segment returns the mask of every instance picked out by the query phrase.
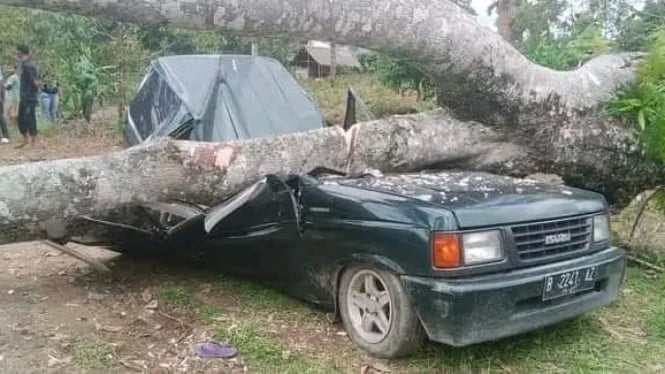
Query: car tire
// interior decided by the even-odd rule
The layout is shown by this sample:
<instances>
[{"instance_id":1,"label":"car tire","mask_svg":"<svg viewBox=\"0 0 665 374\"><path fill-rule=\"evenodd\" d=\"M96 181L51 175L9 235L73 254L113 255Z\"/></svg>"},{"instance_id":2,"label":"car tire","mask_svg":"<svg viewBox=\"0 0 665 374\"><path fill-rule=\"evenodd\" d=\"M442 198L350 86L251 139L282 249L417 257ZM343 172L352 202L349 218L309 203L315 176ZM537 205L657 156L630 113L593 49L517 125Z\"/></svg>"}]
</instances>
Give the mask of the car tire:
<instances>
[{"instance_id":1,"label":"car tire","mask_svg":"<svg viewBox=\"0 0 665 374\"><path fill-rule=\"evenodd\" d=\"M355 267L346 270L342 275L339 290L339 307L341 319L350 338L356 345L373 356L379 358L398 358L410 355L419 349L425 338L425 333L420 321L398 277L390 272L378 270L370 267ZM390 312L386 313L386 296ZM378 314L383 312L383 317Z\"/></svg>"}]
</instances>

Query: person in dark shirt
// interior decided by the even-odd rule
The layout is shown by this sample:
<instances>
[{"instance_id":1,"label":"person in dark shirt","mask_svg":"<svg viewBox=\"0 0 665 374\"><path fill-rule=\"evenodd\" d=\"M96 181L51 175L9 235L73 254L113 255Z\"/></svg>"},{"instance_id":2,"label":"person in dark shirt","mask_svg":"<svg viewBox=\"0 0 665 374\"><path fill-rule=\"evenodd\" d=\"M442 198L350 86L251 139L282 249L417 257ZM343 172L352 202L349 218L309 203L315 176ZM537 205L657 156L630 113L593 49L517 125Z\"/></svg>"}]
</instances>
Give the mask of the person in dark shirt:
<instances>
[{"instance_id":1,"label":"person in dark shirt","mask_svg":"<svg viewBox=\"0 0 665 374\"><path fill-rule=\"evenodd\" d=\"M9 134L7 126L5 119L4 111L5 103L5 83L6 79L0 77L0 143L5 144L9 142Z\"/></svg>"},{"instance_id":2,"label":"person in dark shirt","mask_svg":"<svg viewBox=\"0 0 665 374\"><path fill-rule=\"evenodd\" d=\"M20 43L17 47L17 55L21 64L20 87L20 93L18 115L18 124L19 130L25 141L18 147L23 147L29 143L33 144L36 142L37 134L36 114L35 111L38 101L39 87L37 68L31 57L29 47Z\"/></svg>"}]
</instances>

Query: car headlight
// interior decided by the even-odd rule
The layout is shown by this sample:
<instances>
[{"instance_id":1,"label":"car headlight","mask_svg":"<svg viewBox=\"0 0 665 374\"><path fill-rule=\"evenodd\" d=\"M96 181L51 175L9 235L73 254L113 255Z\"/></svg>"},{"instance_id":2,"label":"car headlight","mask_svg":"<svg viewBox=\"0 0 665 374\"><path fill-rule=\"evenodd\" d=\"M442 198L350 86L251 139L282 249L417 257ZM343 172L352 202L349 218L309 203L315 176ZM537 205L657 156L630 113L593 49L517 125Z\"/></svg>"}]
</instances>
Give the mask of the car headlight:
<instances>
[{"instance_id":1,"label":"car headlight","mask_svg":"<svg viewBox=\"0 0 665 374\"><path fill-rule=\"evenodd\" d=\"M491 230L493 231L488 231L468 233L462 234L462 242L464 261L464 265L473 265L497 261L503 258L503 253L501 237L501 232L498 230Z\"/></svg>"},{"instance_id":2,"label":"car headlight","mask_svg":"<svg viewBox=\"0 0 665 374\"><path fill-rule=\"evenodd\" d=\"M597 215L593 217L593 242L599 242L609 240L611 235L610 225L609 218L607 214L603 214L601 215Z\"/></svg>"},{"instance_id":3,"label":"car headlight","mask_svg":"<svg viewBox=\"0 0 665 374\"><path fill-rule=\"evenodd\" d=\"M435 233L432 242L432 258L434 267L439 268L458 268L463 266L483 264L498 261L503 259L502 236L499 230L465 233Z\"/></svg>"}]
</instances>

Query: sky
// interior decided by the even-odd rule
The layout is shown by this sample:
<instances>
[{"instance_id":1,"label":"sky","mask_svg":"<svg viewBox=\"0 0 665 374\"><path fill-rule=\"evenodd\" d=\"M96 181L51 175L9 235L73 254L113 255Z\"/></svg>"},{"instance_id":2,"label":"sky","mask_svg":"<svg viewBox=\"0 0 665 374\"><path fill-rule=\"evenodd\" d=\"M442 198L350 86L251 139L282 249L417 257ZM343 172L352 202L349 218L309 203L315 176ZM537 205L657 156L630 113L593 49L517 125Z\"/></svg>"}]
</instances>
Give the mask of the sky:
<instances>
[{"instance_id":1,"label":"sky","mask_svg":"<svg viewBox=\"0 0 665 374\"><path fill-rule=\"evenodd\" d=\"M496 29L494 24L496 17L496 11L489 17L487 13L487 9L491 3L496 0L472 0L471 4L474 9L478 14L478 21L483 25L491 28L495 30Z\"/></svg>"},{"instance_id":2,"label":"sky","mask_svg":"<svg viewBox=\"0 0 665 374\"><path fill-rule=\"evenodd\" d=\"M495 23L496 17L496 12L493 12L491 16L487 14L487 9L491 3L496 0L472 0L471 4L474 9L478 14L477 18L479 23L496 31ZM584 5L584 0L570 0L567 2L575 8L582 8ZM637 8L637 9L641 9L644 4L644 0L633 0L633 6Z\"/></svg>"}]
</instances>

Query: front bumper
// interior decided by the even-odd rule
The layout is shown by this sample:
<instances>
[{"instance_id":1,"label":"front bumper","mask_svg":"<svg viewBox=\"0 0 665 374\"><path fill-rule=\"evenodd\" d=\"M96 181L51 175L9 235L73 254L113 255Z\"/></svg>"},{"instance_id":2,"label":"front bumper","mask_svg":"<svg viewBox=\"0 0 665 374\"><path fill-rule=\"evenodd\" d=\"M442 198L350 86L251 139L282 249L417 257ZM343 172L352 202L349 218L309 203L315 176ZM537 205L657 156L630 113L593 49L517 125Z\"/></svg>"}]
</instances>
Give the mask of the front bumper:
<instances>
[{"instance_id":1,"label":"front bumper","mask_svg":"<svg viewBox=\"0 0 665 374\"><path fill-rule=\"evenodd\" d=\"M611 303L618 299L626 268L626 253L621 249L612 247L603 251L579 258L503 273L454 279L430 278L403 276L402 280L411 298L424 327L431 340L455 346L463 346L502 338L526 332L576 317ZM543 282L546 275L597 265L598 273L595 289L557 299L542 301Z\"/></svg>"}]
</instances>

